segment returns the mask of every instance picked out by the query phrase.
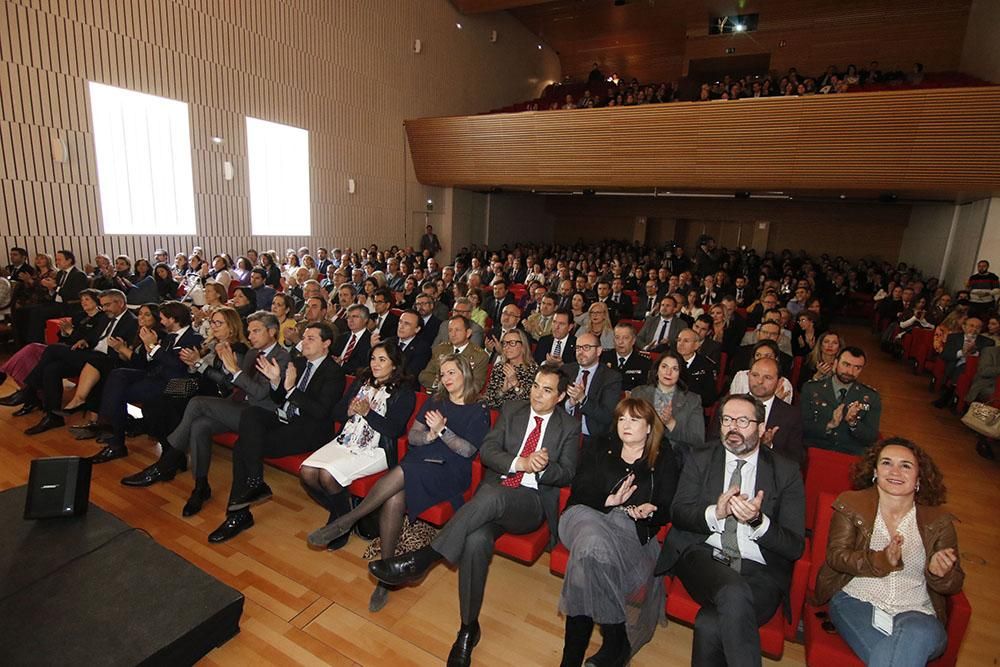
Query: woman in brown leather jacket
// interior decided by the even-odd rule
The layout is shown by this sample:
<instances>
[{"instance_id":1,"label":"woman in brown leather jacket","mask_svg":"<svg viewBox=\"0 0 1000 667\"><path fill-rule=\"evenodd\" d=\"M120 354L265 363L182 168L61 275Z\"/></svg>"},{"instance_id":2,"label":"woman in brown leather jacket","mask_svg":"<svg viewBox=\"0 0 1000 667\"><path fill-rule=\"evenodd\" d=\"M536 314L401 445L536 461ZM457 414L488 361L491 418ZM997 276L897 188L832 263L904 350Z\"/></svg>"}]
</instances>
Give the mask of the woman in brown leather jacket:
<instances>
[{"instance_id":1,"label":"woman in brown leather jacket","mask_svg":"<svg viewBox=\"0 0 1000 667\"><path fill-rule=\"evenodd\" d=\"M942 507L946 492L939 469L921 448L904 438L890 438L873 445L855 467L854 486L862 490L845 492L838 497L830 527L826 561L818 575L815 595L817 603L829 602L831 620L841 636L867 665L922 665L943 653L947 643L945 597L961 590L963 580L953 516Z\"/></svg>"}]
</instances>

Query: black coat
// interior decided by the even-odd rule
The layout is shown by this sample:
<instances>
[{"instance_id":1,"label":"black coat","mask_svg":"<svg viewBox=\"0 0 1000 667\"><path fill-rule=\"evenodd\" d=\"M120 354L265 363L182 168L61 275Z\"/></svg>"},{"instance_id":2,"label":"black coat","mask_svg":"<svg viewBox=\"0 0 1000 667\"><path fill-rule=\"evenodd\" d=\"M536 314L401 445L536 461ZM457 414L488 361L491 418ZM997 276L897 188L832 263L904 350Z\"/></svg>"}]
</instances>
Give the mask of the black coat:
<instances>
[{"instance_id":1,"label":"black coat","mask_svg":"<svg viewBox=\"0 0 1000 667\"><path fill-rule=\"evenodd\" d=\"M327 357L321 363L304 391L294 390L290 393L285 390L284 382L270 392L270 398L275 405L282 406L288 401L295 415L290 420L287 429L282 432L282 436L303 443L303 451L312 451L330 441L333 434L334 416L334 409L344 392L345 374L342 368L331 358ZM307 360L300 356L291 362L295 367L297 381L301 380Z\"/></svg>"},{"instance_id":2,"label":"black coat","mask_svg":"<svg viewBox=\"0 0 1000 667\"><path fill-rule=\"evenodd\" d=\"M711 406L718 398L717 381L719 369L717 364L709 358L697 352L690 365L681 364L681 378L687 386L688 390L700 396L703 407Z\"/></svg>"},{"instance_id":3,"label":"black coat","mask_svg":"<svg viewBox=\"0 0 1000 667\"><path fill-rule=\"evenodd\" d=\"M640 354L634 348L623 367L619 369L619 359L617 353L613 350L604 351L601 356L601 362L610 368L617 371L622 378L622 391L630 391L647 383L650 369L652 365L650 358Z\"/></svg>"}]
</instances>

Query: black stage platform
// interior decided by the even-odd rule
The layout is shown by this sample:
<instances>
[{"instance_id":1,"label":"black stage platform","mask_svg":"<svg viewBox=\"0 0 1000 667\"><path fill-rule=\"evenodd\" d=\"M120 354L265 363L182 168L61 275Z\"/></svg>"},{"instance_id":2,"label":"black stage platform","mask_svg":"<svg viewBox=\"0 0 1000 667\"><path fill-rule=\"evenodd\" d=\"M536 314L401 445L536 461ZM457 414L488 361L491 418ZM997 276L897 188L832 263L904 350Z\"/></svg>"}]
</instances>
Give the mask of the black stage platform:
<instances>
[{"instance_id":1,"label":"black stage platform","mask_svg":"<svg viewBox=\"0 0 1000 667\"><path fill-rule=\"evenodd\" d=\"M0 492L0 665L62 665L85 664L116 665L184 665L193 663L238 632L244 596L93 504L83 517L28 521L23 520L26 486Z\"/></svg>"}]
</instances>

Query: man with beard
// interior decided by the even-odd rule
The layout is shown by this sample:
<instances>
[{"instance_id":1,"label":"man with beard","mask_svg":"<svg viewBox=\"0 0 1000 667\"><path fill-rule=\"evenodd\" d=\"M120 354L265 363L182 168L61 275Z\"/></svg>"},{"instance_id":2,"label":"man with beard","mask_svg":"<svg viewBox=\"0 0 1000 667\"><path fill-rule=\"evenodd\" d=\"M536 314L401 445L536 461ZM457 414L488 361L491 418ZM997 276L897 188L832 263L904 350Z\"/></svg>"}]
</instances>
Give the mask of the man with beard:
<instances>
[{"instance_id":1,"label":"man with beard","mask_svg":"<svg viewBox=\"0 0 1000 667\"><path fill-rule=\"evenodd\" d=\"M849 346L841 350L835 361L834 373L825 379L807 382L804 386L800 397L803 417L803 432L808 445L855 455L859 455L878 439L881 408L880 396L875 389L857 381L866 363L865 352L860 348Z\"/></svg>"},{"instance_id":2,"label":"man with beard","mask_svg":"<svg viewBox=\"0 0 1000 667\"><path fill-rule=\"evenodd\" d=\"M783 603L787 607L793 564L803 553L805 504L803 481L797 464L759 446L766 424L765 406L749 394L728 395L719 405L720 444L696 451L684 465L671 510L673 526L666 539L657 565L656 574L670 573L679 578L690 596L702 606L695 619L692 665L726 664L732 667L762 665L758 628L769 620Z\"/></svg>"}]
</instances>

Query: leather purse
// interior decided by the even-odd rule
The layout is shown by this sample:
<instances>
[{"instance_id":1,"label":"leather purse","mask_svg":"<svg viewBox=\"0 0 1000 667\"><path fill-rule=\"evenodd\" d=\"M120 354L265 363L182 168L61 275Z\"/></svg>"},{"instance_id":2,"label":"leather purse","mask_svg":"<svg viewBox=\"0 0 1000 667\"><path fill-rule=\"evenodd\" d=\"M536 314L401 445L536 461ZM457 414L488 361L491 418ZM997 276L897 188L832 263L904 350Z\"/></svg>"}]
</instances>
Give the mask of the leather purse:
<instances>
[{"instance_id":1,"label":"leather purse","mask_svg":"<svg viewBox=\"0 0 1000 667\"><path fill-rule=\"evenodd\" d=\"M1000 409L984 403L978 402L973 402L961 420L967 427L980 434L989 438L1000 439Z\"/></svg>"},{"instance_id":2,"label":"leather purse","mask_svg":"<svg viewBox=\"0 0 1000 667\"><path fill-rule=\"evenodd\" d=\"M171 398L188 399L198 394L199 388L199 382L197 378L174 378L169 380L164 390L164 395Z\"/></svg>"}]
</instances>

